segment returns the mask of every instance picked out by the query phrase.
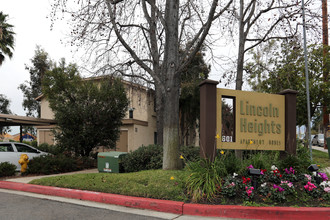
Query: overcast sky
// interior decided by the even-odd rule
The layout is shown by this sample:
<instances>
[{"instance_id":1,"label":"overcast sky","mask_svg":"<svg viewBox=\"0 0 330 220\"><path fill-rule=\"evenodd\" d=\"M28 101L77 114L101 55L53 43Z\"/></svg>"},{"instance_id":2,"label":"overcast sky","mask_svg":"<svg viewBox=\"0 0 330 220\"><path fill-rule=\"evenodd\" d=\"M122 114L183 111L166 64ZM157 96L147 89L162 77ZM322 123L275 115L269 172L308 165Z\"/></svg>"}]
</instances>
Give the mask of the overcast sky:
<instances>
[{"instance_id":1,"label":"overcast sky","mask_svg":"<svg viewBox=\"0 0 330 220\"><path fill-rule=\"evenodd\" d=\"M14 25L15 39L15 47L12 59L7 58L0 68L1 83L0 86L0 94L4 94L11 102L10 107L11 111L15 114L24 116L25 112L22 106L23 96L22 92L18 90L18 86L25 81L29 79L29 72L25 68L25 64L31 65L30 61L34 54L36 45L40 45L47 52L53 60L57 61L64 56L68 62L74 62L74 61L70 52L70 47L61 44L61 39L67 39L66 35L68 31L64 22L61 24L56 23L53 31L50 30L50 19L46 17L51 13L50 1L46 0L34 0L30 1L14 0L1 0L1 11L9 16L8 23Z\"/></svg>"},{"instance_id":2,"label":"overcast sky","mask_svg":"<svg viewBox=\"0 0 330 220\"><path fill-rule=\"evenodd\" d=\"M1 0L1 11L9 16L8 23L14 25L15 39L15 46L12 59L7 58L0 68L1 83L0 90L0 94L4 95L11 101L10 106L10 110L15 114L24 116L26 114L22 107L23 95L18 86L28 80L30 76L29 73L25 68L25 64L31 67L31 60L35 53L36 45L40 45L49 55L52 60L59 61L60 58L65 57L68 63L73 62L79 64L79 55L73 59L73 55L70 51L71 47L62 43L68 41L69 28L65 21L56 21L54 29L50 31L51 21L49 17L51 10L51 4L54 0L34 0L30 1L18 0ZM219 72L220 68L216 67L215 63L211 63L211 72L208 78L215 80L219 80L220 76ZM231 53L236 54L236 49L223 46L212 52L216 54ZM17 133L19 128L15 128L11 133ZM218 87L224 87L224 84L219 84ZM234 87L233 83L230 88Z\"/></svg>"}]
</instances>

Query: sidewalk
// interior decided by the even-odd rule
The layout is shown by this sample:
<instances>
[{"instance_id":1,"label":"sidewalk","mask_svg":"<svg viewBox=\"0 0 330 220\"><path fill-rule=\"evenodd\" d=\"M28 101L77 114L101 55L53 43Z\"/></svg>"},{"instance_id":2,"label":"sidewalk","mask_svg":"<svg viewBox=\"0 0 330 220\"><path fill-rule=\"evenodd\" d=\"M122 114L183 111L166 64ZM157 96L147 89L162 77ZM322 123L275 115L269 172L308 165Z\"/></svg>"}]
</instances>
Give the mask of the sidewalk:
<instances>
[{"instance_id":1,"label":"sidewalk","mask_svg":"<svg viewBox=\"0 0 330 220\"><path fill-rule=\"evenodd\" d=\"M60 174L46 175L34 176L30 176L24 177L18 176L14 178L5 179L5 181L15 182L20 183L28 183L33 180L36 179L40 179L46 177L59 176L68 175L79 174L94 173L98 173L98 169L87 169L89 170L85 170L79 171L66 173Z\"/></svg>"},{"instance_id":2,"label":"sidewalk","mask_svg":"<svg viewBox=\"0 0 330 220\"><path fill-rule=\"evenodd\" d=\"M323 147L313 146L312 145L312 149L320 151L327 153L328 153L328 149L324 149Z\"/></svg>"}]
</instances>

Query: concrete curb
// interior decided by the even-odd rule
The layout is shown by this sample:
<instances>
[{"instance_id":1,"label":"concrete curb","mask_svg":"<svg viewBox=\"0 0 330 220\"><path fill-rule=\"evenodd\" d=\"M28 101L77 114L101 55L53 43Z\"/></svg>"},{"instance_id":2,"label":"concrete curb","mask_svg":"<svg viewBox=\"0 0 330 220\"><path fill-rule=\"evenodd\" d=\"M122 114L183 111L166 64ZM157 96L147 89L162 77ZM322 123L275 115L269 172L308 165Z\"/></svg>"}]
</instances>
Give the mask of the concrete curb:
<instances>
[{"instance_id":1,"label":"concrete curb","mask_svg":"<svg viewBox=\"0 0 330 220\"><path fill-rule=\"evenodd\" d=\"M243 206L221 205L188 204L181 202L136 197L105 193L55 187L35 185L31 184L11 182L7 181L0 181L0 188L15 190L62 197L92 201L102 203L117 205L134 208L145 209L176 214L215 217L239 218L256 219L304 219L309 219L313 218L322 219L330 219L330 208L322 208L318 207L314 208L304 207L299 208L287 207L247 207Z\"/></svg>"},{"instance_id":2,"label":"concrete curb","mask_svg":"<svg viewBox=\"0 0 330 220\"><path fill-rule=\"evenodd\" d=\"M213 217L239 218L254 219L297 219L301 220L306 219L310 220L311 218L320 219L330 219L330 208L322 208L318 207L314 208L306 207L297 208L289 207L249 207L245 206L223 205L211 205L189 204L184 204L183 209L183 215L193 215Z\"/></svg>"},{"instance_id":3,"label":"concrete curb","mask_svg":"<svg viewBox=\"0 0 330 220\"><path fill-rule=\"evenodd\" d=\"M23 191L28 192L48 195L55 196L63 197L75 199L92 201L102 203L124 206L134 208L146 209L155 211L172 213L177 214L182 214L183 210L183 202L179 202L167 200L163 200L144 198L138 197L126 196L114 194L104 193L89 191L72 189L55 187L37 185L4 181L0 181L0 188Z\"/></svg>"}]
</instances>

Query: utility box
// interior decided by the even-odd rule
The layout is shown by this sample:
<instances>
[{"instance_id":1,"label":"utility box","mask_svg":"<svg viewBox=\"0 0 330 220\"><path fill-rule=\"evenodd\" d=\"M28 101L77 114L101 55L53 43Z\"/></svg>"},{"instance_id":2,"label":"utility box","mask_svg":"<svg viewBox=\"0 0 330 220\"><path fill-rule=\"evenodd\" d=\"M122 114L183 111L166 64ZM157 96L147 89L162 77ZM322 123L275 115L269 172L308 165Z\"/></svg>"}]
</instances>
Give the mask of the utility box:
<instances>
[{"instance_id":1,"label":"utility box","mask_svg":"<svg viewBox=\"0 0 330 220\"><path fill-rule=\"evenodd\" d=\"M114 173L118 173L122 172L122 170L120 166L120 159L126 155L128 153L126 152L110 151L112 152L102 152L98 153L97 159L98 169L99 172Z\"/></svg>"}]
</instances>

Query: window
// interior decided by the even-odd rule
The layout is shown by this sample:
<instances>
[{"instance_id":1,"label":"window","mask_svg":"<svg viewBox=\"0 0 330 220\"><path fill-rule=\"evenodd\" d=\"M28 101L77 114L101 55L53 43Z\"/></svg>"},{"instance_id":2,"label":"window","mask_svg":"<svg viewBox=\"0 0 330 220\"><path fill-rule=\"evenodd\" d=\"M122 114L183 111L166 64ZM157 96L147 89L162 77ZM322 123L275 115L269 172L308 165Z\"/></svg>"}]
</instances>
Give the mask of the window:
<instances>
[{"instance_id":1,"label":"window","mask_svg":"<svg viewBox=\"0 0 330 220\"><path fill-rule=\"evenodd\" d=\"M156 146L157 142L157 132L154 132L154 143Z\"/></svg>"},{"instance_id":2,"label":"window","mask_svg":"<svg viewBox=\"0 0 330 220\"><path fill-rule=\"evenodd\" d=\"M1 144L0 147L0 152L14 152L13 148L11 144Z\"/></svg>"},{"instance_id":3,"label":"window","mask_svg":"<svg viewBox=\"0 0 330 220\"><path fill-rule=\"evenodd\" d=\"M235 109L236 103L235 97L223 96L222 97L221 101L222 105L222 125L221 138L222 142L235 142Z\"/></svg>"},{"instance_id":4,"label":"window","mask_svg":"<svg viewBox=\"0 0 330 220\"><path fill-rule=\"evenodd\" d=\"M18 152L34 153L38 153L38 151L28 146L21 144L15 144L16 147Z\"/></svg>"}]
</instances>

